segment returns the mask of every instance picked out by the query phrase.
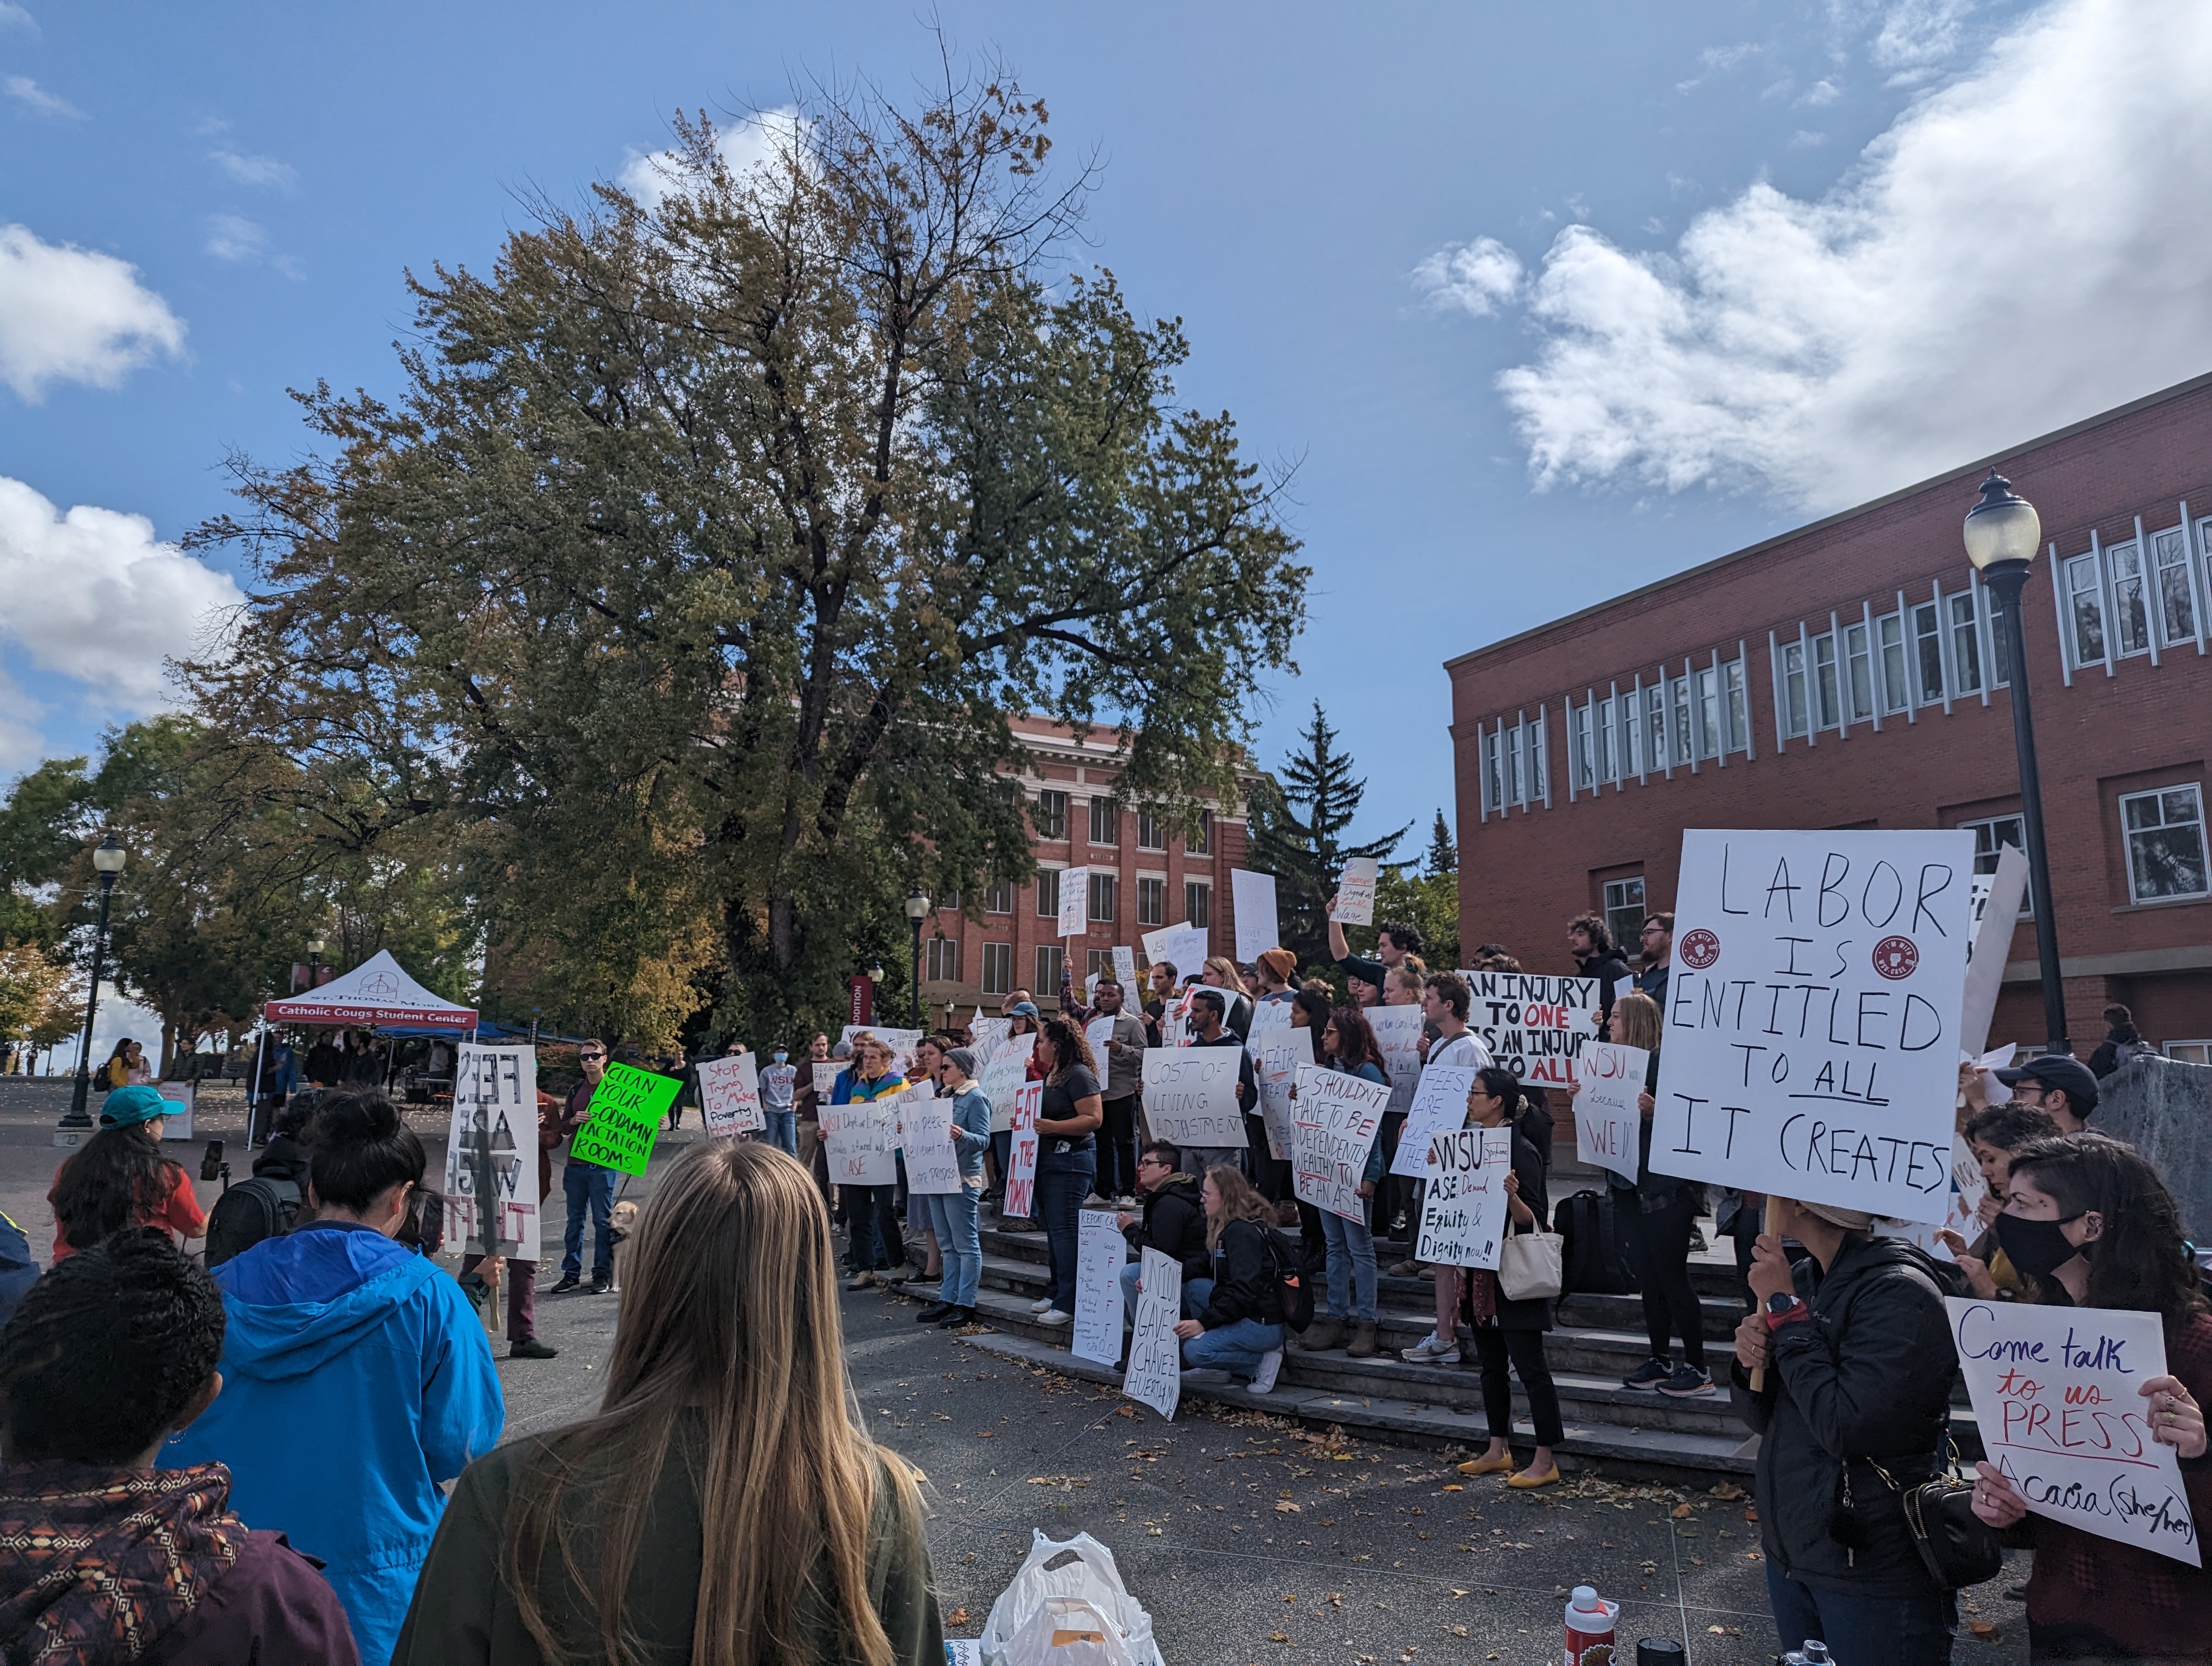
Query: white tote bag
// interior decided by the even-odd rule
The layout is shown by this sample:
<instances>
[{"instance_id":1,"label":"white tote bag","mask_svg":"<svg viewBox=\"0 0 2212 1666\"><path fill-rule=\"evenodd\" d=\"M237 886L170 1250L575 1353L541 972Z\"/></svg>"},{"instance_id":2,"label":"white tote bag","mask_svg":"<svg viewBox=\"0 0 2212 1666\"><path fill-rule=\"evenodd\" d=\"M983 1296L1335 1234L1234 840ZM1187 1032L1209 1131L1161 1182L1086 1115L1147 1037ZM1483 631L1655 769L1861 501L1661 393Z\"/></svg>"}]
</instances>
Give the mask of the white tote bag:
<instances>
[{"instance_id":1,"label":"white tote bag","mask_svg":"<svg viewBox=\"0 0 2212 1666\"><path fill-rule=\"evenodd\" d=\"M994 1604L981 1640L981 1654L988 1666L1161 1666L1148 1614L1126 1590L1110 1549L1085 1532L1061 1543L1033 1529L1033 1548L1012 1582ZM1052 1569L1045 1564L1072 1552L1074 1560Z\"/></svg>"},{"instance_id":2,"label":"white tote bag","mask_svg":"<svg viewBox=\"0 0 2212 1666\"><path fill-rule=\"evenodd\" d=\"M1517 1231L1510 1229L1501 1247L1498 1278L1500 1292L1507 1300L1558 1298L1563 1288L1563 1239L1560 1234L1531 1228Z\"/></svg>"}]
</instances>

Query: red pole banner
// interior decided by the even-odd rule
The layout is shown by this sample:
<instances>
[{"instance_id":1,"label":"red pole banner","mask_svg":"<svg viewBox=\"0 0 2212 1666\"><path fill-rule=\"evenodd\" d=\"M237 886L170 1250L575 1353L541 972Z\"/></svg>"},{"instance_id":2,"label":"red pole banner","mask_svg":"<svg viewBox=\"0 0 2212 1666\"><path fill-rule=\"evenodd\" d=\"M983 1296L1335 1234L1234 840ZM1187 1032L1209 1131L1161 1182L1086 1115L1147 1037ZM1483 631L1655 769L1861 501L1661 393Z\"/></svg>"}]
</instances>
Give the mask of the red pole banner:
<instances>
[{"instance_id":1,"label":"red pole banner","mask_svg":"<svg viewBox=\"0 0 2212 1666\"><path fill-rule=\"evenodd\" d=\"M872 1024L873 980L864 975L858 975L848 981L850 992L850 1023L857 1027Z\"/></svg>"}]
</instances>

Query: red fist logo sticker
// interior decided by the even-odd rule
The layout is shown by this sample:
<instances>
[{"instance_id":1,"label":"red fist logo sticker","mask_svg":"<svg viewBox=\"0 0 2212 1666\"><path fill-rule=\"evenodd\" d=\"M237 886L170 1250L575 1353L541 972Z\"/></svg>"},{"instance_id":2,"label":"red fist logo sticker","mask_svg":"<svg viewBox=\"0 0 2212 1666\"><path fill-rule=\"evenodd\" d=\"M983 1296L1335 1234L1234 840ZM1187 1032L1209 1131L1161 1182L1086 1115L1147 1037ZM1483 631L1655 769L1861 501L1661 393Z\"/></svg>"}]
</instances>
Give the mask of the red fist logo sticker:
<instances>
[{"instance_id":1,"label":"red fist logo sticker","mask_svg":"<svg viewBox=\"0 0 2212 1666\"><path fill-rule=\"evenodd\" d=\"M1893 935L1879 940L1873 952L1872 963L1875 970L1887 980L1899 981L1911 977L1917 969L1919 957L1916 945L1907 937Z\"/></svg>"},{"instance_id":2,"label":"red fist logo sticker","mask_svg":"<svg viewBox=\"0 0 2212 1666\"><path fill-rule=\"evenodd\" d=\"M1680 954L1684 964L1693 970L1705 970L1716 964L1720 956L1720 942L1715 933L1701 928L1687 933L1680 942Z\"/></svg>"}]
</instances>

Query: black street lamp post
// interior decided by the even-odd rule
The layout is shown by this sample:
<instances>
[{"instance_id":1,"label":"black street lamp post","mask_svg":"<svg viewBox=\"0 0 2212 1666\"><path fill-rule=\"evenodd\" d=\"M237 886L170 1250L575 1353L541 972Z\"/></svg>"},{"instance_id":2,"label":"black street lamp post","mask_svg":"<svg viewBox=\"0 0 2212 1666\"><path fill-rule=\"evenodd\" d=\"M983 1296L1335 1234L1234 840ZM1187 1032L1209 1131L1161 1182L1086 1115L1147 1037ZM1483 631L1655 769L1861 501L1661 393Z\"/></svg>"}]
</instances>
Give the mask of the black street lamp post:
<instances>
[{"instance_id":1,"label":"black street lamp post","mask_svg":"<svg viewBox=\"0 0 2212 1666\"><path fill-rule=\"evenodd\" d=\"M931 911L932 901L917 885L912 886L903 905L912 929L913 952L911 994L914 1027L923 1028L923 1011L921 988L922 975L921 933L923 922Z\"/></svg>"},{"instance_id":2,"label":"black street lamp post","mask_svg":"<svg viewBox=\"0 0 2212 1666\"><path fill-rule=\"evenodd\" d=\"M100 898L84 1031L81 1045L79 1066L70 1109L58 1122L56 1144L75 1145L81 1132L94 1126L88 1112L89 1063L100 982L103 975L106 943L112 890L125 865L127 853L111 830L91 854L100 879Z\"/></svg>"},{"instance_id":3,"label":"black street lamp post","mask_svg":"<svg viewBox=\"0 0 2212 1666\"><path fill-rule=\"evenodd\" d=\"M2008 674L2021 789L2022 819L2046 1025L2046 1052L2063 1055L2070 1053L2045 832L2039 769L2031 708L2021 606L2023 587L2040 548L2040 520L2032 505L2011 492L2010 483L1993 469L1981 487L1981 500L1965 519L1964 538L1969 558L1997 599L2005 629Z\"/></svg>"}]
</instances>

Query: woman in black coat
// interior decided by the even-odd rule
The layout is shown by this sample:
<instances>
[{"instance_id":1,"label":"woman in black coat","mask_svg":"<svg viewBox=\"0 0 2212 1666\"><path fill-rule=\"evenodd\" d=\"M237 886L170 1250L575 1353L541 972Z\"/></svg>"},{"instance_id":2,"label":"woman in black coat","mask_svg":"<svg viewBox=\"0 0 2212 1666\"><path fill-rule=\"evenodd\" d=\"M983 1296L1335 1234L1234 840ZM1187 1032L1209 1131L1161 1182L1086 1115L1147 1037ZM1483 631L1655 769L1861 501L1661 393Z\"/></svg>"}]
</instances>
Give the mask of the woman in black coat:
<instances>
[{"instance_id":1,"label":"woman in black coat","mask_svg":"<svg viewBox=\"0 0 2212 1666\"><path fill-rule=\"evenodd\" d=\"M1529 1402L1537 1444L1528 1468L1509 1475L1508 1486L1522 1490L1554 1484L1560 1479L1553 1450L1565 1438L1559 1398L1544 1353L1543 1334L1552 1326L1552 1302L1547 1298L1504 1298L1495 1271L1468 1269L1463 1301L1470 1322L1481 1372L1489 1445L1481 1456L1460 1466L1461 1473L1474 1475L1512 1472L1516 1464L1508 1443L1513 1419L1509 1369L1518 1375ZM1510 1231L1541 1230L1549 1213L1545 1165L1537 1150L1516 1128L1513 1130L1511 1166L1504 1180ZM1498 1129L1516 1122L1522 1103L1518 1080L1510 1070L1494 1067L1480 1070L1468 1092L1468 1125Z\"/></svg>"}]
</instances>

